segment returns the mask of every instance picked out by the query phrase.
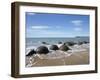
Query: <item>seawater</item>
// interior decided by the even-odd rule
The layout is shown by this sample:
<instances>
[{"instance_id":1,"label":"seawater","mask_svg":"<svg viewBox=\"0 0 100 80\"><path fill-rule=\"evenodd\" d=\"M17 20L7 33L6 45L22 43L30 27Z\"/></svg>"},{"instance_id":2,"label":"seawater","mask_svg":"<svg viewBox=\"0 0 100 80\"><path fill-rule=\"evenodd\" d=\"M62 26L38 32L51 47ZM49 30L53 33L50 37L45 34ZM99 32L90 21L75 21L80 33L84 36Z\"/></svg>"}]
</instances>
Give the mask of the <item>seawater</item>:
<instances>
[{"instance_id":1,"label":"seawater","mask_svg":"<svg viewBox=\"0 0 100 80\"><path fill-rule=\"evenodd\" d=\"M28 54L32 49L36 50L37 48L38 47L43 45L47 47L48 47L48 48L50 52L42 58L45 59L55 59L59 58L57 59L70 56L72 54L77 53L75 52L87 51L85 50L89 49L89 44L85 44L80 46L78 45L76 45L72 47L69 46L71 50L67 51L68 52L58 51L60 50L56 51L56 52L49 49L52 44L56 44L58 47L62 45L63 44L58 44L58 42L63 42L61 43L72 41L73 42L77 42L75 43L85 41L89 42L89 37L85 38L26 38L26 45L25 54ZM42 42L46 42L48 44L43 44Z\"/></svg>"},{"instance_id":2,"label":"seawater","mask_svg":"<svg viewBox=\"0 0 100 80\"><path fill-rule=\"evenodd\" d=\"M78 38L74 37L76 38L26 38L25 40L26 44L26 48L33 46L37 47L41 45L43 45L42 42L46 42L48 45L57 44L59 43L57 42L63 42L61 43L72 41L72 42L76 42L77 43L78 42L85 41L89 42L89 37L82 37Z\"/></svg>"}]
</instances>

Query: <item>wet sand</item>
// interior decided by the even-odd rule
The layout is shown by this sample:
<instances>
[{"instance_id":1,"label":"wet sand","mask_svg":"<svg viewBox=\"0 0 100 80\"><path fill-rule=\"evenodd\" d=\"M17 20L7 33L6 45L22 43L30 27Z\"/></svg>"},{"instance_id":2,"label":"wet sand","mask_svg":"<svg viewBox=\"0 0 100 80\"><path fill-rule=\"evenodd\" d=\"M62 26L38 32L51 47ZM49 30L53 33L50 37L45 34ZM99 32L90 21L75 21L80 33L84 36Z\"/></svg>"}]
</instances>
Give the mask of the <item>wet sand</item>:
<instances>
[{"instance_id":1,"label":"wet sand","mask_svg":"<svg viewBox=\"0 0 100 80\"><path fill-rule=\"evenodd\" d=\"M34 67L47 66L54 66L67 65L76 65L89 64L89 50L87 49L84 51L77 52L71 53L66 52L68 53L66 53L67 57L66 56L64 57L53 59L49 59L45 57L49 57L46 55L38 55L31 59L32 60L34 61L31 61L30 67ZM63 55L60 51L55 52L57 51L53 52L56 54L60 54L61 53ZM29 67L28 64L27 67Z\"/></svg>"}]
</instances>

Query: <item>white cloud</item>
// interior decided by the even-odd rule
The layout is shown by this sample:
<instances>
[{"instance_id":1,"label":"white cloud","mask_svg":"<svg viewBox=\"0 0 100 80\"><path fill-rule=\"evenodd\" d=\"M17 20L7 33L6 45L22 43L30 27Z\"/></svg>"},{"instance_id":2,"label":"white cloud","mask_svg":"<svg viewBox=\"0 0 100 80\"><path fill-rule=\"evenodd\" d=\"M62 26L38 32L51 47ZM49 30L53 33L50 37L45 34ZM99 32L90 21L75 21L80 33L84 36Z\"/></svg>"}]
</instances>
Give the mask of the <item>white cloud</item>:
<instances>
[{"instance_id":1,"label":"white cloud","mask_svg":"<svg viewBox=\"0 0 100 80\"><path fill-rule=\"evenodd\" d=\"M74 28L75 31L82 31L82 28L78 27Z\"/></svg>"},{"instance_id":2,"label":"white cloud","mask_svg":"<svg viewBox=\"0 0 100 80\"><path fill-rule=\"evenodd\" d=\"M48 29L53 28L49 26L31 26L31 29L39 30ZM58 29L62 27L60 26L55 26L54 28Z\"/></svg>"},{"instance_id":3,"label":"white cloud","mask_svg":"<svg viewBox=\"0 0 100 80\"><path fill-rule=\"evenodd\" d=\"M30 30L28 30L26 35L28 36L26 37L65 37L69 35L71 34L65 32L59 31L54 31L46 30L42 30L38 29L40 30L32 29Z\"/></svg>"},{"instance_id":4,"label":"white cloud","mask_svg":"<svg viewBox=\"0 0 100 80\"><path fill-rule=\"evenodd\" d=\"M82 27L83 21L81 20L72 20L71 23L75 25L74 30L75 31L82 31Z\"/></svg>"},{"instance_id":5,"label":"white cloud","mask_svg":"<svg viewBox=\"0 0 100 80\"><path fill-rule=\"evenodd\" d=\"M29 12L28 15L35 15L37 13Z\"/></svg>"},{"instance_id":6,"label":"white cloud","mask_svg":"<svg viewBox=\"0 0 100 80\"><path fill-rule=\"evenodd\" d=\"M33 26L30 28L26 29L26 36L29 37L66 37L70 36L68 37L73 36L73 34L69 32L65 32L60 29L56 30L57 31L53 30L47 29L48 28L46 27L51 28L50 26ZM58 27L56 28L60 28L62 27ZM33 29L31 28L34 27Z\"/></svg>"},{"instance_id":7,"label":"white cloud","mask_svg":"<svg viewBox=\"0 0 100 80\"><path fill-rule=\"evenodd\" d=\"M76 26L81 26L83 21L79 20L74 20L70 22L72 23Z\"/></svg>"},{"instance_id":8,"label":"white cloud","mask_svg":"<svg viewBox=\"0 0 100 80\"><path fill-rule=\"evenodd\" d=\"M35 29L47 29L51 27L47 26L33 26L30 28Z\"/></svg>"}]
</instances>

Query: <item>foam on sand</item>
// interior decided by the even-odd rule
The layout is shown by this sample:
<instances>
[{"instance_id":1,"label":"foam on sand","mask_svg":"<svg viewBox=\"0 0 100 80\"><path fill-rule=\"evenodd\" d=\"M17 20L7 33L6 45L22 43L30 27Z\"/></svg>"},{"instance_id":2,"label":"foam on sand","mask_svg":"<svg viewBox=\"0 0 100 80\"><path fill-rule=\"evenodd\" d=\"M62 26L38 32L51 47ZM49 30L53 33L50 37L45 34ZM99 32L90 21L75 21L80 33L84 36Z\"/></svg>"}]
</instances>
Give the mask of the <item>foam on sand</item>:
<instances>
[{"instance_id":1,"label":"foam on sand","mask_svg":"<svg viewBox=\"0 0 100 80\"><path fill-rule=\"evenodd\" d=\"M62 64L60 65L70 64L68 65L72 64L70 65L78 64L82 64L89 63L89 44L85 44L81 45L75 45L71 47L70 46L71 50L65 51L58 50L54 51L55 50L49 50L51 51L47 54L37 54L33 55L30 59L29 56L26 61L27 61L26 67L37 66L46 66L50 65L48 66L53 65L58 65ZM32 49L35 47L29 47L28 49L27 47L27 51L26 54ZM51 46L49 45L45 46L47 47Z\"/></svg>"}]
</instances>

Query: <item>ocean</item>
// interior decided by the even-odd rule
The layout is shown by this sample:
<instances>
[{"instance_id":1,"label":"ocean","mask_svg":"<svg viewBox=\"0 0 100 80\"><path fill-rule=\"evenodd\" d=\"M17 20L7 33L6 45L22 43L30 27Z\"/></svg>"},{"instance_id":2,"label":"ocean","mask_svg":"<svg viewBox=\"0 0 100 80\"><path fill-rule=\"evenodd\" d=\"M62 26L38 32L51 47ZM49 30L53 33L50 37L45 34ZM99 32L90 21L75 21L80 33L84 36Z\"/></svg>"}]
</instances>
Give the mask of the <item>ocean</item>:
<instances>
[{"instance_id":1,"label":"ocean","mask_svg":"<svg viewBox=\"0 0 100 80\"><path fill-rule=\"evenodd\" d=\"M42 42L46 42L48 44L46 45L58 44L58 42L63 42L61 43L72 41L72 42L76 42L77 43L78 42L85 41L89 42L89 37L75 37L73 38L26 38L26 48L34 46L37 47L41 45L43 45Z\"/></svg>"},{"instance_id":2,"label":"ocean","mask_svg":"<svg viewBox=\"0 0 100 80\"><path fill-rule=\"evenodd\" d=\"M39 58L41 58L41 60L44 59L48 59L46 60L50 59L48 60L53 59L60 59L71 56L73 54L77 55L75 54L77 53L81 55L81 53L85 55L88 54L89 54L89 44L87 43L88 44L78 45L77 44L71 47L72 46L67 46L72 50L68 50L66 53L66 51L64 52L60 50L56 51L52 51L51 52L50 47L52 44L56 44L59 48L62 44L58 44L58 42L62 42L62 43L66 42L70 42L70 41L78 43L76 42L80 42L85 41L89 42L89 37L76 37L74 38L26 38L26 45L25 54L28 54L32 49L36 50L37 48L38 47L42 45L46 46L49 50L50 51L47 55L43 56L37 55ZM26 61L26 63L28 67L32 66L33 64L32 65L33 61L31 64L29 59L27 56ZM81 56L76 56L77 58ZM43 42L46 42L44 45ZM90 58L88 58L87 63L89 59ZM33 56L34 58L36 55ZM35 66L35 61L34 64Z\"/></svg>"}]
</instances>

